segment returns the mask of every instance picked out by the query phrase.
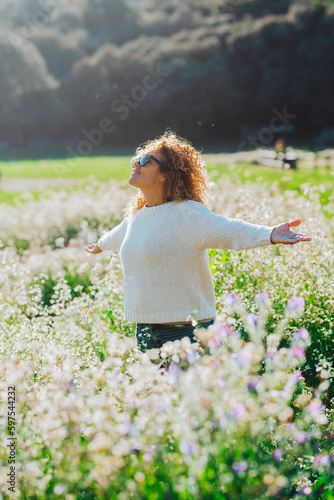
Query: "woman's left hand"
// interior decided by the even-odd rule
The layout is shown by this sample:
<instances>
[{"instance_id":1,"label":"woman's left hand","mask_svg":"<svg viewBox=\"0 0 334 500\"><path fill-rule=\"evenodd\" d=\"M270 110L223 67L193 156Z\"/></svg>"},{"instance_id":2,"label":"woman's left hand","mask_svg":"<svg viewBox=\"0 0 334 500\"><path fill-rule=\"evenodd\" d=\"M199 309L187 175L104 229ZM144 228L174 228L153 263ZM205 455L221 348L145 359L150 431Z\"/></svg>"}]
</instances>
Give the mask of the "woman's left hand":
<instances>
[{"instance_id":1,"label":"woman's left hand","mask_svg":"<svg viewBox=\"0 0 334 500\"><path fill-rule=\"evenodd\" d=\"M290 227L298 226L302 221L298 219L290 222L283 223L275 227L272 232L270 238L272 243L275 244L279 243L284 244L288 244L292 245L302 241L311 241L311 237L306 236L302 234L297 233L290 230Z\"/></svg>"}]
</instances>

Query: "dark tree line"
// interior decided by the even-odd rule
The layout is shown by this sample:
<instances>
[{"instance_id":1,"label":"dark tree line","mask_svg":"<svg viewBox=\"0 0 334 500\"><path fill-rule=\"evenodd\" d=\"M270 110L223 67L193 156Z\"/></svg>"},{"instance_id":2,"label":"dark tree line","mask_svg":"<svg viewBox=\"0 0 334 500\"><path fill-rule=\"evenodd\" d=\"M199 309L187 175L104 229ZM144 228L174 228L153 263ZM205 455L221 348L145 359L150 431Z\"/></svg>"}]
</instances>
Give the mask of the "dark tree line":
<instances>
[{"instance_id":1,"label":"dark tree line","mask_svg":"<svg viewBox=\"0 0 334 500\"><path fill-rule=\"evenodd\" d=\"M201 146L222 147L229 142L240 149L271 145L276 138L285 134L292 141L304 138L314 147L332 146L334 141L334 7L331 1L251 0L164 0L126 1L118 0L3 0L0 12L0 147L4 153L8 148L64 154L92 154L106 149L112 152L134 148L137 144L161 133L169 126Z\"/></svg>"}]
</instances>

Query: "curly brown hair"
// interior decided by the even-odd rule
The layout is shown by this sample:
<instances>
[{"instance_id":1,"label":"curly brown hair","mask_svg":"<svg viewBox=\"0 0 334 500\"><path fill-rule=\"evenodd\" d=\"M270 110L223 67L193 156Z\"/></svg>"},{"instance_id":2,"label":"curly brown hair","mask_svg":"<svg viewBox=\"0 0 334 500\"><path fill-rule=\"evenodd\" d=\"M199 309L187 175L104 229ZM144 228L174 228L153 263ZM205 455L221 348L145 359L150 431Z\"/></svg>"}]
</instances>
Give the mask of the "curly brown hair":
<instances>
[{"instance_id":1,"label":"curly brown hair","mask_svg":"<svg viewBox=\"0 0 334 500\"><path fill-rule=\"evenodd\" d=\"M190 200L197 201L207 206L207 197L206 193L210 184L210 178L207 172L203 159L198 151L197 152L190 142L185 139L180 137L173 131L167 130L164 134L154 140L150 140L137 148L136 155L141 154L145 154L160 151L168 165L167 169L163 169L159 166L160 171L166 174L166 179L164 184L165 190L165 202L175 201ZM125 216L128 216L136 211L141 209L146 203L145 197L140 188L138 194L130 200L125 209Z\"/></svg>"}]
</instances>

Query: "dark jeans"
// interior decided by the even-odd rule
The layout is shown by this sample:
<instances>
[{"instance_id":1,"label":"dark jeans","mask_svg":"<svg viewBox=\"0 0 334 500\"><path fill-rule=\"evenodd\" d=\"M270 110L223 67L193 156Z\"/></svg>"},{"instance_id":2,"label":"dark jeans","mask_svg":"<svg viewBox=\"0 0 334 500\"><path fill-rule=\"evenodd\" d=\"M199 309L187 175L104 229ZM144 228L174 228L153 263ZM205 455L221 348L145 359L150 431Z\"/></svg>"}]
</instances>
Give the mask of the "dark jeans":
<instances>
[{"instance_id":1,"label":"dark jeans","mask_svg":"<svg viewBox=\"0 0 334 500\"><path fill-rule=\"evenodd\" d=\"M196 327L189 324L172 325L164 324L150 324L136 323L136 336L138 348L143 352L149 349L156 348L160 348L162 344L168 341L174 341L182 338L186 336L189 337L192 343L197 341L193 334L194 328L206 328L214 322L214 320L210 320L210 321L202 323L200 321Z\"/></svg>"}]
</instances>

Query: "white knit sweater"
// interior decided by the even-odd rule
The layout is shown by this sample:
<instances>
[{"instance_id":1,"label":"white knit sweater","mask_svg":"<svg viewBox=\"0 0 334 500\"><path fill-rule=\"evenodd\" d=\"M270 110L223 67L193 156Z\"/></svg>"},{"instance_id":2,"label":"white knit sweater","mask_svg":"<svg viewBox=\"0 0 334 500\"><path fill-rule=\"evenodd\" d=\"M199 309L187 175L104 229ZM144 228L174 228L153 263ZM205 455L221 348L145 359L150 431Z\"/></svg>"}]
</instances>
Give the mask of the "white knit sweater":
<instances>
[{"instance_id":1,"label":"white knit sweater","mask_svg":"<svg viewBox=\"0 0 334 500\"><path fill-rule=\"evenodd\" d=\"M139 323L160 323L189 321L188 316L197 312L197 320L216 317L214 285L209 265L208 248L243 250L271 244L270 237L273 227L259 226L239 220L230 219L213 213L201 203L191 200L174 201L151 207L144 206L99 239L98 246L103 250L119 251L122 265L124 289L124 319Z\"/></svg>"}]
</instances>

